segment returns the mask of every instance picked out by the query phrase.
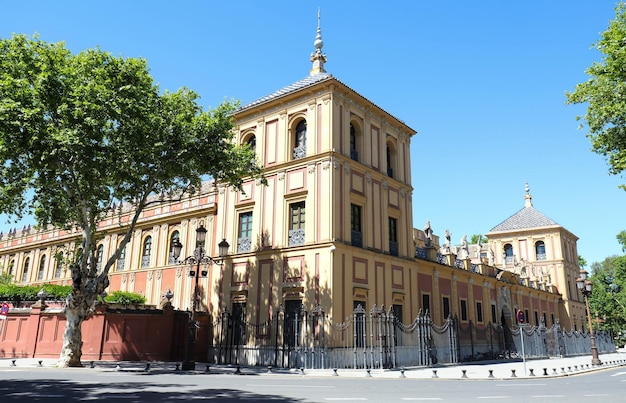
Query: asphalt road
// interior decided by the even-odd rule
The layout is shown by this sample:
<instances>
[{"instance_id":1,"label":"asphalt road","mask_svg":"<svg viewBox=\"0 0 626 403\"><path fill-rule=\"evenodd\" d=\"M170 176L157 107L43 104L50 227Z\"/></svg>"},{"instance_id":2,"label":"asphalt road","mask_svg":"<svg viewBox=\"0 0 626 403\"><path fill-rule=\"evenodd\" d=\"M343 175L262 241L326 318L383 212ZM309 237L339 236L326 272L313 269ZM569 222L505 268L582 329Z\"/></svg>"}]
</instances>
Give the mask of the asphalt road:
<instances>
[{"instance_id":1,"label":"asphalt road","mask_svg":"<svg viewBox=\"0 0 626 403\"><path fill-rule=\"evenodd\" d=\"M72 369L17 367L1 367L0 372L0 401L5 402L58 402L98 400L108 402L178 402L186 400L202 400L216 402L262 402L266 401L283 402L407 402L415 401L450 402L478 402L485 401L528 402L619 402L626 402L626 367L616 367L561 377L529 379L446 379L318 377L309 375L252 373L241 375L230 373L193 373L169 371L117 371L113 368L101 369L80 368Z\"/></svg>"}]
</instances>

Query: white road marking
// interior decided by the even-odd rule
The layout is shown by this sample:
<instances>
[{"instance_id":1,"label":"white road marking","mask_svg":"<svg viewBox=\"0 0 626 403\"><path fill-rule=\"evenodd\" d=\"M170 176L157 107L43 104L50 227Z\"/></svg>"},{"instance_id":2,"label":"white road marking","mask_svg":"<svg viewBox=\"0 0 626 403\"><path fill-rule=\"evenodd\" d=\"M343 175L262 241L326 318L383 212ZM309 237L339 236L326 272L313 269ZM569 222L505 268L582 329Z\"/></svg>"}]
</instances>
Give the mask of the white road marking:
<instances>
[{"instance_id":1,"label":"white road marking","mask_svg":"<svg viewBox=\"0 0 626 403\"><path fill-rule=\"evenodd\" d=\"M368 399L366 398L353 398L348 397L344 398L324 398L324 400L331 401L365 401Z\"/></svg>"},{"instance_id":2,"label":"white road marking","mask_svg":"<svg viewBox=\"0 0 626 403\"><path fill-rule=\"evenodd\" d=\"M512 397L510 396L506 395L508 396L478 396L475 398L480 399L508 399Z\"/></svg>"},{"instance_id":3,"label":"white road marking","mask_svg":"<svg viewBox=\"0 0 626 403\"><path fill-rule=\"evenodd\" d=\"M401 400L418 401L438 401L443 399L434 397L432 398L401 398Z\"/></svg>"},{"instance_id":4,"label":"white road marking","mask_svg":"<svg viewBox=\"0 0 626 403\"><path fill-rule=\"evenodd\" d=\"M563 395L534 395L530 397L537 398L551 398L562 397L566 397Z\"/></svg>"},{"instance_id":5,"label":"white road marking","mask_svg":"<svg viewBox=\"0 0 626 403\"><path fill-rule=\"evenodd\" d=\"M256 387L277 387L298 388L335 388L335 386L329 385L306 385L284 384L248 384L245 386Z\"/></svg>"}]
</instances>

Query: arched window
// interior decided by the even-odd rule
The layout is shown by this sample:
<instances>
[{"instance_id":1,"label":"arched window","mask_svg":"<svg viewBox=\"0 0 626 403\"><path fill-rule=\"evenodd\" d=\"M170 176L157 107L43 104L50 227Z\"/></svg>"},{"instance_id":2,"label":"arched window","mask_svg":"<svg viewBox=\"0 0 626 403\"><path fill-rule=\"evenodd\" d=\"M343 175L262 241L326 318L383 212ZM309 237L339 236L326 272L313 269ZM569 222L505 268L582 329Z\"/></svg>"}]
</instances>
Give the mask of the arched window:
<instances>
[{"instance_id":1,"label":"arched window","mask_svg":"<svg viewBox=\"0 0 626 403\"><path fill-rule=\"evenodd\" d=\"M171 252L169 252L168 264L176 264L176 258L174 257L172 245L173 245L177 242L180 242L180 236L179 231L173 231L170 237L169 248L167 249Z\"/></svg>"},{"instance_id":2,"label":"arched window","mask_svg":"<svg viewBox=\"0 0 626 403\"><path fill-rule=\"evenodd\" d=\"M293 155L293 160L298 159L306 157L306 148L307 126L307 121L303 119L298 122L296 126L294 142Z\"/></svg>"},{"instance_id":3,"label":"arched window","mask_svg":"<svg viewBox=\"0 0 626 403\"><path fill-rule=\"evenodd\" d=\"M103 255L104 248L102 244L98 246L96 253L96 269L99 274L102 271Z\"/></svg>"},{"instance_id":4,"label":"arched window","mask_svg":"<svg viewBox=\"0 0 626 403\"><path fill-rule=\"evenodd\" d=\"M508 264L509 263L513 263L514 259L513 248L511 244L505 244L504 247L505 262Z\"/></svg>"},{"instance_id":5,"label":"arched window","mask_svg":"<svg viewBox=\"0 0 626 403\"><path fill-rule=\"evenodd\" d=\"M142 252L141 264L141 268L144 268L149 267L150 263L151 252L152 246L152 241L151 236L147 236L144 241Z\"/></svg>"},{"instance_id":6,"label":"arched window","mask_svg":"<svg viewBox=\"0 0 626 403\"><path fill-rule=\"evenodd\" d=\"M535 244L536 260L546 260L546 258L545 243L542 241L537 241Z\"/></svg>"},{"instance_id":7,"label":"arched window","mask_svg":"<svg viewBox=\"0 0 626 403\"><path fill-rule=\"evenodd\" d=\"M125 262L126 246L128 245L125 245L123 249L121 251L116 263L116 271L120 271L124 270Z\"/></svg>"},{"instance_id":8,"label":"arched window","mask_svg":"<svg viewBox=\"0 0 626 403\"><path fill-rule=\"evenodd\" d=\"M60 278L61 274L62 267L60 258L56 258L55 261L55 272L54 277L56 278Z\"/></svg>"},{"instance_id":9,"label":"arched window","mask_svg":"<svg viewBox=\"0 0 626 403\"><path fill-rule=\"evenodd\" d=\"M38 280L39 281L44 279L45 273L46 256L44 255L42 255L39 266L37 278Z\"/></svg>"},{"instance_id":10,"label":"arched window","mask_svg":"<svg viewBox=\"0 0 626 403\"><path fill-rule=\"evenodd\" d=\"M253 135L248 138L246 143L249 145L250 149L254 152L256 151L256 139L255 135Z\"/></svg>"},{"instance_id":11,"label":"arched window","mask_svg":"<svg viewBox=\"0 0 626 403\"><path fill-rule=\"evenodd\" d=\"M22 275L22 282L27 282L28 280L28 274L30 262L30 258L26 258L25 262L24 263Z\"/></svg>"},{"instance_id":12,"label":"arched window","mask_svg":"<svg viewBox=\"0 0 626 403\"><path fill-rule=\"evenodd\" d=\"M352 160L359 161L359 156L357 138L357 131L354 125L351 122L350 127L350 157Z\"/></svg>"},{"instance_id":13,"label":"arched window","mask_svg":"<svg viewBox=\"0 0 626 403\"><path fill-rule=\"evenodd\" d=\"M15 264L15 261L13 260L11 260L8 267L8 271L9 275L13 275L14 274L13 272Z\"/></svg>"},{"instance_id":14,"label":"arched window","mask_svg":"<svg viewBox=\"0 0 626 403\"><path fill-rule=\"evenodd\" d=\"M395 150L394 145L388 142L387 144L386 151L386 156L387 174L390 178L394 178L394 169L396 162L396 154Z\"/></svg>"}]
</instances>

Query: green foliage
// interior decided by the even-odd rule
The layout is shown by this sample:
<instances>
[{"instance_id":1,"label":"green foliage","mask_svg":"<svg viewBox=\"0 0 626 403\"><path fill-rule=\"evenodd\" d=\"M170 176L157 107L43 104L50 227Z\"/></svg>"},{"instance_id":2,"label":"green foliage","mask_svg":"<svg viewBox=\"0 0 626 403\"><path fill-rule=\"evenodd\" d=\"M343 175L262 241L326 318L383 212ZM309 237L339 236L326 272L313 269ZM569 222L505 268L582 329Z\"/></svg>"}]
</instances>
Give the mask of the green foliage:
<instances>
[{"instance_id":1,"label":"green foliage","mask_svg":"<svg viewBox=\"0 0 626 403\"><path fill-rule=\"evenodd\" d=\"M583 268L587 266L587 261L582 256L578 255L578 257L579 267Z\"/></svg>"},{"instance_id":2,"label":"green foliage","mask_svg":"<svg viewBox=\"0 0 626 403\"><path fill-rule=\"evenodd\" d=\"M24 301L35 301L39 299L38 294L41 290L43 286L20 286L13 284L0 284L0 300L17 302ZM51 284L44 284L43 288L46 294L45 300L65 300L71 291L71 286L67 286Z\"/></svg>"},{"instance_id":3,"label":"green foliage","mask_svg":"<svg viewBox=\"0 0 626 403\"><path fill-rule=\"evenodd\" d=\"M0 39L0 211L18 217L33 212L40 226L51 224L61 228L77 227L82 230L81 253L64 262L71 271L74 290L83 293L86 312L108 284L108 272L129 240L139 215L148 204L170 199L147 199L153 195L168 195L171 199L182 198L199 188L202 178L208 176L224 184L240 189L244 179L251 177L265 179L250 147L239 147L234 136L232 114L238 106L237 102L224 102L212 110L204 110L198 103L199 95L185 87L175 92L161 92L154 82L144 59L119 57L98 49L89 49L74 55L61 43L47 43L34 36L14 35L9 39ZM110 210L111 204L131 203L135 208L123 238L113 256L104 263L100 271L96 268L97 224Z\"/></svg>"},{"instance_id":4,"label":"green foliage","mask_svg":"<svg viewBox=\"0 0 626 403\"><path fill-rule=\"evenodd\" d=\"M481 244L484 244L488 243L488 238L480 234L473 234L471 237L469 244L476 244L480 241Z\"/></svg>"},{"instance_id":5,"label":"green foliage","mask_svg":"<svg viewBox=\"0 0 626 403\"><path fill-rule=\"evenodd\" d=\"M585 72L590 76L588 81L578 84L573 92L566 92L567 103L571 104L588 103L587 111L584 118L590 130L587 136L591 142L593 151L605 157L609 165L609 172L616 175L621 174L626 168L626 101L626 68L626 53L624 45L626 41L626 5L621 2L615 7L616 17L610 23L608 29L602 33L601 39L594 46L602 55L602 61L593 63ZM619 186L626 190L626 184ZM584 119L579 116L578 120Z\"/></svg>"},{"instance_id":6,"label":"green foliage","mask_svg":"<svg viewBox=\"0 0 626 403\"><path fill-rule=\"evenodd\" d=\"M143 304L146 302L146 298L139 294L131 292L119 291L114 291L113 294L105 296L105 301L109 303L115 303L125 305Z\"/></svg>"},{"instance_id":7,"label":"green foliage","mask_svg":"<svg viewBox=\"0 0 626 403\"><path fill-rule=\"evenodd\" d=\"M616 342L617 346L626 344L626 323L623 318L626 317L626 256L614 256L606 258L603 262L591 264L593 274L590 278L593 284L593 289L589 300L591 313L593 317L597 316L605 321L600 324L600 329L610 330L614 336L620 337Z\"/></svg>"},{"instance_id":8,"label":"green foliage","mask_svg":"<svg viewBox=\"0 0 626 403\"><path fill-rule=\"evenodd\" d=\"M8 272L4 272L0 273L0 285L7 285L12 283L13 281L13 275Z\"/></svg>"},{"instance_id":9,"label":"green foliage","mask_svg":"<svg viewBox=\"0 0 626 403\"><path fill-rule=\"evenodd\" d=\"M622 248L622 252L626 252L626 231L623 230L619 233L618 233L616 237L618 241Z\"/></svg>"}]
</instances>

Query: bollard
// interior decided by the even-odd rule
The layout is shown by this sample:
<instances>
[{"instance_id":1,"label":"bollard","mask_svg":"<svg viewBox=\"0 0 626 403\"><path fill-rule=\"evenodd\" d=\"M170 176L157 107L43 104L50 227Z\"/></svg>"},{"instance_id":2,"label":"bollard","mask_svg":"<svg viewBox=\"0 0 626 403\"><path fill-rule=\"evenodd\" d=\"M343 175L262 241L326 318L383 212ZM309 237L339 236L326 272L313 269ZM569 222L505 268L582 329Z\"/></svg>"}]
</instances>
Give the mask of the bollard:
<instances>
[{"instance_id":1,"label":"bollard","mask_svg":"<svg viewBox=\"0 0 626 403\"><path fill-rule=\"evenodd\" d=\"M305 375L304 371L304 367L300 367L300 371L302 375Z\"/></svg>"},{"instance_id":2,"label":"bollard","mask_svg":"<svg viewBox=\"0 0 626 403\"><path fill-rule=\"evenodd\" d=\"M515 378L516 376L516 371L515 369L511 369L512 375L511 373L511 377Z\"/></svg>"},{"instance_id":3,"label":"bollard","mask_svg":"<svg viewBox=\"0 0 626 403\"><path fill-rule=\"evenodd\" d=\"M432 370L432 378L438 378L437 374L437 370Z\"/></svg>"},{"instance_id":4,"label":"bollard","mask_svg":"<svg viewBox=\"0 0 626 403\"><path fill-rule=\"evenodd\" d=\"M546 376L548 375L547 368L543 368L543 375Z\"/></svg>"},{"instance_id":5,"label":"bollard","mask_svg":"<svg viewBox=\"0 0 626 403\"><path fill-rule=\"evenodd\" d=\"M95 368L95 364L94 361L90 361L90 366L88 367L92 368Z\"/></svg>"},{"instance_id":6,"label":"bollard","mask_svg":"<svg viewBox=\"0 0 626 403\"><path fill-rule=\"evenodd\" d=\"M269 374L272 373L272 366L270 365L269 364L268 369L267 373Z\"/></svg>"},{"instance_id":7,"label":"bollard","mask_svg":"<svg viewBox=\"0 0 626 403\"><path fill-rule=\"evenodd\" d=\"M555 368L553 368L553 375L557 375L558 373L557 374L557 369Z\"/></svg>"},{"instance_id":8,"label":"bollard","mask_svg":"<svg viewBox=\"0 0 626 403\"><path fill-rule=\"evenodd\" d=\"M205 373L210 373L210 366L211 365L207 364L205 369Z\"/></svg>"},{"instance_id":9,"label":"bollard","mask_svg":"<svg viewBox=\"0 0 626 403\"><path fill-rule=\"evenodd\" d=\"M333 376L338 376L337 368L333 368Z\"/></svg>"},{"instance_id":10,"label":"bollard","mask_svg":"<svg viewBox=\"0 0 626 403\"><path fill-rule=\"evenodd\" d=\"M565 373L566 372L564 367L561 367L561 373Z\"/></svg>"},{"instance_id":11,"label":"bollard","mask_svg":"<svg viewBox=\"0 0 626 403\"><path fill-rule=\"evenodd\" d=\"M571 366L568 366L568 372L572 372Z\"/></svg>"},{"instance_id":12,"label":"bollard","mask_svg":"<svg viewBox=\"0 0 626 403\"><path fill-rule=\"evenodd\" d=\"M11 363L10 367L11 366L16 366L16 360L12 360Z\"/></svg>"},{"instance_id":13,"label":"bollard","mask_svg":"<svg viewBox=\"0 0 626 403\"><path fill-rule=\"evenodd\" d=\"M489 370L489 374L488 378L494 378L493 374L493 370Z\"/></svg>"},{"instance_id":14,"label":"bollard","mask_svg":"<svg viewBox=\"0 0 626 403\"><path fill-rule=\"evenodd\" d=\"M462 378L467 378L466 370L464 368L462 371Z\"/></svg>"},{"instance_id":15,"label":"bollard","mask_svg":"<svg viewBox=\"0 0 626 403\"><path fill-rule=\"evenodd\" d=\"M180 365L181 364L177 363L176 362L175 371L179 371L180 369Z\"/></svg>"},{"instance_id":16,"label":"bollard","mask_svg":"<svg viewBox=\"0 0 626 403\"><path fill-rule=\"evenodd\" d=\"M119 363L118 363L115 368L116 371L120 371L122 369Z\"/></svg>"},{"instance_id":17,"label":"bollard","mask_svg":"<svg viewBox=\"0 0 626 403\"><path fill-rule=\"evenodd\" d=\"M147 372L151 370L150 369L151 364L149 362L145 364L147 365L146 366L144 370L145 371Z\"/></svg>"},{"instance_id":18,"label":"bollard","mask_svg":"<svg viewBox=\"0 0 626 403\"><path fill-rule=\"evenodd\" d=\"M578 365L575 365L574 367L574 371L577 371L578 369Z\"/></svg>"},{"instance_id":19,"label":"bollard","mask_svg":"<svg viewBox=\"0 0 626 403\"><path fill-rule=\"evenodd\" d=\"M42 367L42 360L39 360L38 362L38 366L41 367Z\"/></svg>"},{"instance_id":20,"label":"bollard","mask_svg":"<svg viewBox=\"0 0 626 403\"><path fill-rule=\"evenodd\" d=\"M366 377L371 377L371 370L369 369L367 369L366 373L367 371Z\"/></svg>"},{"instance_id":21,"label":"bollard","mask_svg":"<svg viewBox=\"0 0 626 403\"><path fill-rule=\"evenodd\" d=\"M404 378L406 377L404 373L405 371L405 369L404 368L400 368L400 378Z\"/></svg>"},{"instance_id":22,"label":"bollard","mask_svg":"<svg viewBox=\"0 0 626 403\"><path fill-rule=\"evenodd\" d=\"M236 368L235 374L240 375L241 373L240 367L238 364Z\"/></svg>"},{"instance_id":23,"label":"bollard","mask_svg":"<svg viewBox=\"0 0 626 403\"><path fill-rule=\"evenodd\" d=\"M529 370L529 376L535 376L534 371L531 367Z\"/></svg>"}]
</instances>

